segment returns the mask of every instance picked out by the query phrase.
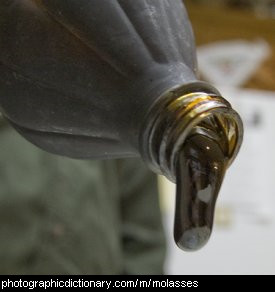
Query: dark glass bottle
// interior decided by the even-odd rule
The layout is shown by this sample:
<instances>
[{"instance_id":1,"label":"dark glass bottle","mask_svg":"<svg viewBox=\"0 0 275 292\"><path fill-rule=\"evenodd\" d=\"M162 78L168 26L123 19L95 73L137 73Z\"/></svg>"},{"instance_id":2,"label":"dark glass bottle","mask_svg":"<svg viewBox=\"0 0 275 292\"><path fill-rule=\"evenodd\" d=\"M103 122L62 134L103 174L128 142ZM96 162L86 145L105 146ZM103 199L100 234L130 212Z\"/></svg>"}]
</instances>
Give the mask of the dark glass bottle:
<instances>
[{"instance_id":1,"label":"dark glass bottle","mask_svg":"<svg viewBox=\"0 0 275 292\"><path fill-rule=\"evenodd\" d=\"M180 178L187 158L194 157L190 149L198 149L195 144L185 146L187 140L195 135L206 137L200 144L204 145L206 139L212 139L222 151L226 167L232 162L238 151L242 140L242 124L238 115L211 85L197 80L195 48L191 26L183 4L181 0L59 0L2 0L0 4L0 98L1 112L20 133L31 142L50 152L76 158L113 158L139 156L156 172L162 174L181 185ZM176 241L181 241L181 235L175 235ZM191 229L190 225L178 228ZM179 154L189 152L182 158ZM212 225L211 217L207 225ZM184 220L175 215L178 221ZM179 215L184 211L179 209Z\"/></svg>"}]
</instances>

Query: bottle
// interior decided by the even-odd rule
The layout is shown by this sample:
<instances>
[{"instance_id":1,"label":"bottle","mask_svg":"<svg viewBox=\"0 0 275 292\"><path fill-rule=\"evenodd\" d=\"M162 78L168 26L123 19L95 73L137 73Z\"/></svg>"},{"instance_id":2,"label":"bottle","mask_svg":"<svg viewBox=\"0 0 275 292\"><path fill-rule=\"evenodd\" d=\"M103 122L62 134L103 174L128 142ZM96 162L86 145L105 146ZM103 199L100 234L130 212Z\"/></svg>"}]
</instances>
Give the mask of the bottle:
<instances>
[{"instance_id":1,"label":"bottle","mask_svg":"<svg viewBox=\"0 0 275 292\"><path fill-rule=\"evenodd\" d=\"M121 0L65 0L6 0L0 2L0 102L1 112L17 131L30 141L46 151L75 158L103 159L141 156L152 170L165 176L178 185L175 224L175 240L181 248L189 250L197 249L207 241L211 233L215 201L225 171L235 158L241 145L243 129L240 117L214 87L197 79L196 74L197 69L194 40L190 23L182 0L139 0L135 1Z\"/></svg>"}]
</instances>

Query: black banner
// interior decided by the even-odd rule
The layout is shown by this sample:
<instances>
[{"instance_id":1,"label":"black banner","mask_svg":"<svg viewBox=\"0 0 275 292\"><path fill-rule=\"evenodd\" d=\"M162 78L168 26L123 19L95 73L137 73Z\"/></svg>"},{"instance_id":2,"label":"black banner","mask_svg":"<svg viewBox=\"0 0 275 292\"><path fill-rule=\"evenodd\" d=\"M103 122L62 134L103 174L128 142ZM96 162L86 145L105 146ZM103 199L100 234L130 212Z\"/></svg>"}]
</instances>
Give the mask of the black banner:
<instances>
[{"instance_id":1,"label":"black banner","mask_svg":"<svg viewBox=\"0 0 275 292\"><path fill-rule=\"evenodd\" d=\"M5 276L0 276L1 290L21 288L28 290L33 290L37 289L42 290L48 290L52 288L87 288L91 289L96 288L112 289L121 288L201 288L225 288L234 289L245 288L270 287L273 281L272 277L265 277L264 281L262 277L238 276L167 276L103 276L15 276L7 275Z\"/></svg>"}]
</instances>

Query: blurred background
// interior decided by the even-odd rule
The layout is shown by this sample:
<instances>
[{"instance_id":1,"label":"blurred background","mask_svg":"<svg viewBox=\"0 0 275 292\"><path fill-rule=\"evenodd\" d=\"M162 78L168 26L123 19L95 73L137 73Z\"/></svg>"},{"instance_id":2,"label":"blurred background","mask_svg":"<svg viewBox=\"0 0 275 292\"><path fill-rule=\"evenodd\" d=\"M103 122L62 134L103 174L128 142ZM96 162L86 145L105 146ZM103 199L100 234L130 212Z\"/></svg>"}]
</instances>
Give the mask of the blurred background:
<instances>
[{"instance_id":1,"label":"blurred background","mask_svg":"<svg viewBox=\"0 0 275 292\"><path fill-rule=\"evenodd\" d=\"M185 0L186 6L195 32L200 77L214 85L242 116L245 129L244 141L240 154L227 173L218 199L213 234L208 244L201 250L194 253L187 253L178 249L173 240L175 186L159 176L159 186L162 217L159 210L156 177L138 160L79 161L55 156L42 151L25 141L0 118L0 274L161 274L163 260L165 256L165 240L161 222L163 218L167 243L165 274L275 274L275 86L275 0Z\"/></svg>"},{"instance_id":2,"label":"blurred background","mask_svg":"<svg viewBox=\"0 0 275 292\"><path fill-rule=\"evenodd\" d=\"M200 77L214 84L221 92L224 97L229 100L241 115L244 121L245 133L243 146L235 162L228 171L218 199L213 234L208 244L200 251L193 253L184 253L177 248L172 239L174 204L174 186L162 178L159 179L161 195L161 199L168 242L168 253L165 266L167 274L275 274L275 144L275 0L185 0L196 38Z\"/></svg>"}]
</instances>

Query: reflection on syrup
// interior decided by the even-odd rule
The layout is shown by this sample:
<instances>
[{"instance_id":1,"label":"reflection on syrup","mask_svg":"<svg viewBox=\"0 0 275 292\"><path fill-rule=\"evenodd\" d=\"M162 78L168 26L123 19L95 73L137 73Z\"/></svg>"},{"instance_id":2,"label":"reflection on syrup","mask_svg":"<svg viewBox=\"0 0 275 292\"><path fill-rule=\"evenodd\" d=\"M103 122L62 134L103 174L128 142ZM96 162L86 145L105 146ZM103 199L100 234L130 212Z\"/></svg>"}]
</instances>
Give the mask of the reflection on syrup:
<instances>
[{"instance_id":1,"label":"reflection on syrup","mask_svg":"<svg viewBox=\"0 0 275 292\"><path fill-rule=\"evenodd\" d=\"M222 150L221 146L217 140L212 138L208 135L204 135L202 131L197 131L189 136L181 151L178 158L177 173L177 188L174 233L174 237L177 244L181 249L192 251L197 250L207 243L211 233L213 224L215 205L219 190L222 183L227 166L227 158Z\"/></svg>"}]
</instances>

